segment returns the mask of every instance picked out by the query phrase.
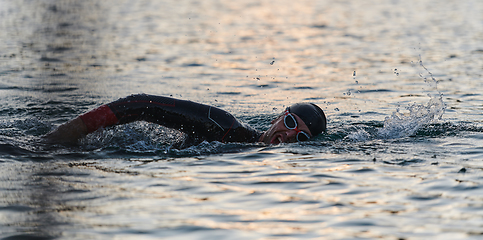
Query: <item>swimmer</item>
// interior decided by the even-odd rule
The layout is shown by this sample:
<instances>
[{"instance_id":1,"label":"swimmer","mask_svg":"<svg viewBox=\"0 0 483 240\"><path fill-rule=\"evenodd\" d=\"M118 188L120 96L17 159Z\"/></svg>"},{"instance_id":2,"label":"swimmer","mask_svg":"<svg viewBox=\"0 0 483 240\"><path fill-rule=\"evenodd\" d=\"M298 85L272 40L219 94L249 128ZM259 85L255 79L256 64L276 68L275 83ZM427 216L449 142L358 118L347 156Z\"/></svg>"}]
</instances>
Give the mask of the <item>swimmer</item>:
<instances>
[{"instance_id":1,"label":"swimmer","mask_svg":"<svg viewBox=\"0 0 483 240\"><path fill-rule=\"evenodd\" d=\"M216 107L193 102L166 97L142 94L129 96L101 106L77 117L63 124L43 137L47 143L76 144L78 140L99 129L111 126L137 121L145 121L158 124L181 131L186 135L183 141L172 145L176 148L184 148L198 144L204 141L235 142L262 142L268 144L275 144L306 141L326 130L326 118L324 113L317 105L310 103L298 103L286 108L286 110L271 122L271 127L263 133L241 122L229 113Z\"/></svg>"}]
</instances>

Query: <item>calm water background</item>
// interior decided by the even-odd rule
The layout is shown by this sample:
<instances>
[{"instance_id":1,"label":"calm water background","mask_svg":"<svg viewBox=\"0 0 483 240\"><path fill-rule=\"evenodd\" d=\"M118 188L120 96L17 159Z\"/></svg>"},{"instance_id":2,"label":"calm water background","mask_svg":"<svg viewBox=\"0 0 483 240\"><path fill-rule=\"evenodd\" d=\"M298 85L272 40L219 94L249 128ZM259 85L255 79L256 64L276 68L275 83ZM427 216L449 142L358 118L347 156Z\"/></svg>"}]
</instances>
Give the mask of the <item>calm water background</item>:
<instances>
[{"instance_id":1,"label":"calm water background","mask_svg":"<svg viewBox=\"0 0 483 240\"><path fill-rule=\"evenodd\" d=\"M382 238L387 239L483 239L483 128L481 119L483 106L483 2L476 0L336 1L225 1L207 0L199 1L1 0L0 8L0 238L10 239L325 239ZM207 143L181 151L170 149L168 144L181 136L176 132L153 124L135 123L90 134L78 147L48 146L39 142L40 136L62 123L99 105L135 93L145 93L177 97L219 106L261 130L268 128L270 120L288 105L302 100L320 104L330 121L327 133L308 143L276 145Z\"/></svg>"}]
</instances>

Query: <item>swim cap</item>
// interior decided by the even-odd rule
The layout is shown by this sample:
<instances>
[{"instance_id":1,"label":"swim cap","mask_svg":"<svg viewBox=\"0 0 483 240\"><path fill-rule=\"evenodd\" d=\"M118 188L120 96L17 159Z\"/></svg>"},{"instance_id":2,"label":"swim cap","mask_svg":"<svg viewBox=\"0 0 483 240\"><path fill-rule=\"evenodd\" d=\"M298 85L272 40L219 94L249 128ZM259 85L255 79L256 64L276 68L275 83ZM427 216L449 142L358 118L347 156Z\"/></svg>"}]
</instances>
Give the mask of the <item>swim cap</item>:
<instances>
[{"instance_id":1,"label":"swim cap","mask_svg":"<svg viewBox=\"0 0 483 240\"><path fill-rule=\"evenodd\" d=\"M321 109L316 105L312 103L297 103L287 108L290 113L294 113L302 119L309 129L313 138L317 135L326 130L327 121L324 113L322 109Z\"/></svg>"}]
</instances>

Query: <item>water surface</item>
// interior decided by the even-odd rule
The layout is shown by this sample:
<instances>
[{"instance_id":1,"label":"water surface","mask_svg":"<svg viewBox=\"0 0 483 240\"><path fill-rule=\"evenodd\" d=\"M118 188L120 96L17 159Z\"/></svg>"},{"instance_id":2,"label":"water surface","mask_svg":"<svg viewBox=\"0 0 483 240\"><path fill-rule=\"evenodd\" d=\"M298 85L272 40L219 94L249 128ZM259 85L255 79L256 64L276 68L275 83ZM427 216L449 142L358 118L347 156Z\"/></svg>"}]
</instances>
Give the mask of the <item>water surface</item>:
<instances>
[{"instance_id":1,"label":"water surface","mask_svg":"<svg viewBox=\"0 0 483 240\"><path fill-rule=\"evenodd\" d=\"M2 0L0 6L0 166L0 237L7 239L353 239L480 239L483 235L483 130L482 126L483 6L482 1L296 1L138 1ZM75 147L41 144L40 137L60 124L97 106L134 93L156 94L201 102L223 108L259 130L267 129L272 119L287 106L300 101L314 102L323 108L328 118L328 131L310 142L278 145L205 143L183 150L170 149L170 144L182 135L158 125L138 122L90 134Z\"/></svg>"}]
</instances>

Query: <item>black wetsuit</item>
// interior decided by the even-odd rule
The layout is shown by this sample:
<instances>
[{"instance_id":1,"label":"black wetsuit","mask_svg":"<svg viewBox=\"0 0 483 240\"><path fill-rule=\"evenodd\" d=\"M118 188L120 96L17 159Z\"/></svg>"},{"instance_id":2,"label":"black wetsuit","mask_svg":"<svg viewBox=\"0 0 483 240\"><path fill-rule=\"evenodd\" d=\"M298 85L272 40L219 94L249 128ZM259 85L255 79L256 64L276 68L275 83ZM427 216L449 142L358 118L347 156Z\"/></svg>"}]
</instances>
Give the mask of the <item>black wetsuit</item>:
<instances>
[{"instance_id":1,"label":"black wetsuit","mask_svg":"<svg viewBox=\"0 0 483 240\"><path fill-rule=\"evenodd\" d=\"M145 121L159 124L171 128L176 129L186 134L187 138L183 142L175 145L178 149L198 144L204 141L235 142L257 142L262 133L239 121L229 113L225 111L215 107L194 102L166 97L142 94L137 95L132 95L102 106L92 111L81 116L88 129L88 133L94 131L100 128L118 124L122 124L137 121Z\"/></svg>"}]
</instances>

